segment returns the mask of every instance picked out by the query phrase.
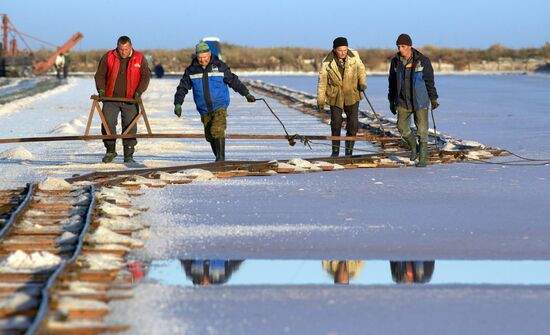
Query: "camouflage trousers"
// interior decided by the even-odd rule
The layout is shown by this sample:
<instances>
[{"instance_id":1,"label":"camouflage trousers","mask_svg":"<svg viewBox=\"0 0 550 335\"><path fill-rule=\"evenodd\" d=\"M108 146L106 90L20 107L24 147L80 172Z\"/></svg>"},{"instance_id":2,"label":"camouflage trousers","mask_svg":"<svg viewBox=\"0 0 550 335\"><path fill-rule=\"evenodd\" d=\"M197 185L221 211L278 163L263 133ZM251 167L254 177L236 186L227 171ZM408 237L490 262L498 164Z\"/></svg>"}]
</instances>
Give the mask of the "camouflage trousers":
<instances>
[{"instance_id":1,"label":"camouflage trousers","mask_svg":"<svg viewBox=\"0 0 550 335\"><path fill-rule=\"evenodd\" d=\"M225 134L227 114L227 110L224 108L220 108L215 111L209 114L205 115L201 115L201 120L204 126L205 137L208 142L212 142L213 139L220 138L225 138Z\"/></svg>"}]
</instances>

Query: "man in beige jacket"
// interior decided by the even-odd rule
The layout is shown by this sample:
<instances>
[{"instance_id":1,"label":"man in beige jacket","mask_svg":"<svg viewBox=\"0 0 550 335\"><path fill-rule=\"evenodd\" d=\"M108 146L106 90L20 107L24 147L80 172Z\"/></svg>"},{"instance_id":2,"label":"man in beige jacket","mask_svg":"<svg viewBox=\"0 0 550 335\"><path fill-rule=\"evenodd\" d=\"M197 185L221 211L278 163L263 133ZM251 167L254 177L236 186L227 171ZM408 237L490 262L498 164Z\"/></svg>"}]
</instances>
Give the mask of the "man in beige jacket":
<instances>
[{"instance_id":1,"label":"man in beige jacket","mask_svg":"<svg viewBox=\"0 0 550 335\"><path fill-rule=\"evenodd\" d=\"M317 103L320 112L324 113L325 102L329 104L331 113L331 128L332 136L340 136L342 124L342 111L346 114L346 136L356 136L359 127L358 116L358 109L361 98L360 92L366 90L366 74L365 67L361 60L358 52L348 47L348 43L346 37L338 37L333 42L333 49L325 58L322 63L318 83ZM339 153L340 141L335 139L332 143L332 157L337 157ZM353 151L354 141L346 141L345 146L345 156L351 156Z\"/></svg>"}]
</instances>

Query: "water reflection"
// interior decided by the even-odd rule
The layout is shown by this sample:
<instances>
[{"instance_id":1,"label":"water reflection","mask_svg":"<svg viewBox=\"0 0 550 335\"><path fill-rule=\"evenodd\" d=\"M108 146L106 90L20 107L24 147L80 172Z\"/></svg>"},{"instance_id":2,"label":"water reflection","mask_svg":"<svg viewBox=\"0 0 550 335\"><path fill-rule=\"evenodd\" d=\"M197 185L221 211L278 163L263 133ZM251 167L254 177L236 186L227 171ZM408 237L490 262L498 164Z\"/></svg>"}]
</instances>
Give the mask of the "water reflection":
<instances>
[{"instance_id":1,"label":"water reflection","mask_svg":"<svg viewBox=\"0 0 550 335\"><path fill-rule=\"evenodd\" d=\"M238 270L243 260L230 260L212 259L202 260L198 259L196 260L181 260L181 264L185 271L186 277L190 279L194 285L208 285L213 284L215 285L224 284L231 278L232 274Z\"/></svg>"},{"instance_id":2,"label":"water reflection","mask_svg":"<svg viewBox=\"0 0 550 335\"><path fill-rule=\"evenodd\" d=\"M153 261L145 274L147 278L169 285L305 285L331 285L335 284L352 285L386 285L463 284L543 285L550 285L550 261L544 260L539 261L473 260L437 260L437 271L435 271L435 260L287 260L259 260L255 259L243 260L213 259L184 259L182 260L161 260ZM139 266L131 267L137 278L144 274Z\"/></svg>"},{"instance_id":3,"label":"water reflection","mask_svg":"<svg viewBox=\"0 0 550 335\"><path fill-rule=\"evenodd\" d=\"M360 260L322 260L322 268L332 276L335 284L349 284L350 279L358 278L361 271L366 261Z\"/></svg>"},{"instance_id":4,"label":"water reflection","mask_svg":"<svg viewBox=\"0 0 550 335\"><path fill-rule=\"evenodd\" d=\"M415 283L428 283L431 279L434 271L435 265L435 261L390 261L390 267L393 281L398 284Z\"/></svg>"}]
</instances>

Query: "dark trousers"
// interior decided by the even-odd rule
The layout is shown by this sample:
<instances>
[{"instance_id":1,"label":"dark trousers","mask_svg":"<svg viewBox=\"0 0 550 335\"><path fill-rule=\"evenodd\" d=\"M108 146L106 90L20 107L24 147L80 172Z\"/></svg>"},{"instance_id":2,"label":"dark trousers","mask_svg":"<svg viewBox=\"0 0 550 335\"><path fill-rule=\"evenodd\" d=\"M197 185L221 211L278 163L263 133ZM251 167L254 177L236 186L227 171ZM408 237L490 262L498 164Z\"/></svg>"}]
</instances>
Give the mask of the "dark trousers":
<instances>
[{"instance_id":1,"label":"dark trousers","mask_svg":"<svg viewBox=\"0 0 550 335\"><path fill-rule=\"evenodd\" d=\"M111 134L115 136L118 119L118 114L121 113L122 125L122 131L124 132L139 113L138 105L119 102L103 102L103 111ZM128 139L123 139L123 146L135 146L138 141L134 138L130 138ZM137 122L128 133L129 134L137 134ZM105 147L109 144L114 145L116 140L103 140ZM107 135L102 123L101 131L103 135Z\"/></svg>"},{"instance_id":2,"label":"dark trousers","mask_svg":"<svg viewBox=\"0 0 550 335\"><path fill-rule=\"evenodd\" d=\"M346 106L345 105L343 111L341 108L334 106L330 106L331 116L331 128L332 136L340 136L343 119L342 118L342 112L346 113L346 126L347 136L355 136L357 133L359 125L358 116L358 112L359 102L352 105Z\"/></svg>"}]
</instances>

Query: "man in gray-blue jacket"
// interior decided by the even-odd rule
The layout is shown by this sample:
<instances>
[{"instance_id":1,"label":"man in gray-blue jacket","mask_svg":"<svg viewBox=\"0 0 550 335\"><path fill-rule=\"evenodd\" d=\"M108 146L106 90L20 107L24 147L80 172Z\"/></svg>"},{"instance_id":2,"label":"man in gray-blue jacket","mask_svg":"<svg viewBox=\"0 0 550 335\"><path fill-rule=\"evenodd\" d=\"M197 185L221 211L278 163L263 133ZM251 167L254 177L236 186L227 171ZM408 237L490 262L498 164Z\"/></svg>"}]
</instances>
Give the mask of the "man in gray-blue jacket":
<instances>
[{"instance_id":1,"label":"man in gray-blue jacket","mask_svg":"<svg viewBox=\"0 0 550 335\"><path fill-rule=\"evenodd\" d=\"M431 105L433 111L440 105L437 101L438 95L435 86L433 69L429 58L412 47L412 40L408 34L401 34L396 41L398 52L391 61L389 72L389 83L388 98L391 112L398 115L398 129L402 137L412 149L410 159L414 160L418 157L417 167L425 167L427 163L428 121L428 109ZM410 127L411 116L413 116L417 132L418 142Z\"/></svg>"},{"instance_id":2,"label":"man in gray-blue jacket","mask_svg":"<svg viewBox=\"0 0 550 335\"><path fill-rule=\"evenodd\" d=\"M248 89L230 69L227 65L211 52L209 47L204 41L197 44L195 49L196 55L193 59L191 65L187 67L181 79L176 91L174 99L174 112L176 116L181 117L182 111L181 107L185 97L190 90L193 90L193 96L197 110L201 116L201 120L204 126L206 140L210 143L213 152L217 161L225 161L225 131L226 127L227 111L230 101L228 86L238 93L245 97L247 101L252 103L256 101L255 97L250 93Z\"/></svg>"}]
</instances>

